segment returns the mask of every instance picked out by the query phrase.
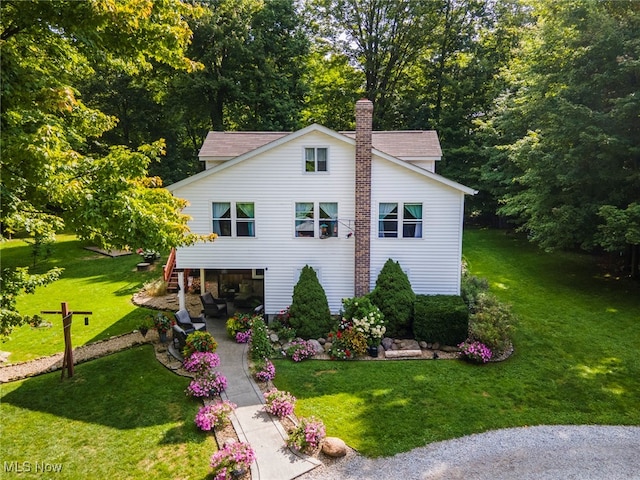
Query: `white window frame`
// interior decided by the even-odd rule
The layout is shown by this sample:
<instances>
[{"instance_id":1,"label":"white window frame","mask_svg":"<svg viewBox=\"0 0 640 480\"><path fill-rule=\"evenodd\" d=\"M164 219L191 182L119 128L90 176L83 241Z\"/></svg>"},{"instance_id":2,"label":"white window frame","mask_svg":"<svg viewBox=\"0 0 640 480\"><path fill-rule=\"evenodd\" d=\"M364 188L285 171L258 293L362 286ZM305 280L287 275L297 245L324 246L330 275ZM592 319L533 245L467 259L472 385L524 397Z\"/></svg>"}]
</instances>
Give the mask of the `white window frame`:
<instances>
[{"instance_id":1,"label":"white window frame","mask_svg":"<svg viewBox=\"0 0 640 480\"><path fill-rule=\"evenodd\" d=\"M253 201L244 201L210 201L211 209L211 228L213 233L213 222L217 220L228 221L230 222L230 235L219 235L219 238L257 238L256 225L257 225L256 218L256 203ZM237 212L238 204L253 204L253 218L251 219L238 217ZM228 204L230 209L230 217L214 217L214 204ZM253 235L238 235L238 223L249 224L253 224Z\"/></svg>"},{"instance_id":2,"label":"white window frame","mask_svg":"<svg viewBox=\"0 0 640 480\"><path fill-rule=\"evenodd\" d=\"M321 238L323 239L334 238L339 238L339 202L335 201L315 201L313 202L310 201L306 202L294 202L294 238ZM311 222L313 226L313 235L299 235L299 225L306 221L302 217L298 219L297 212L297 206L300 204L310 204L313 206L312 215L314 216L308 218L307 222ZM335 217L331 219L326 219L321 217L321 205L326 205L329 204L335 204L336 208ZM326 222L331 222L334 226L334 231L327 236L323 236L322 226Z\"/></svg>"},{"instance_id":3,"label":"white window frame","mask_svg":"<svg viewBox=\"0 0 640 480\"><path fill-rule=\"evenodd\" d=\"M378 202L378 238L407 239L417 239L419 240L424 238L424 206L423 202ZM380 216L380 208L381 204L392 204L396 206L397 213L395 219L384 220ZM421 217L418 219L405 218L405 208L409 205L419 205L421 210ZM385 221L390 222L396 222L396 236L386 235L385 234L393 231L381 231L380 224ZM419 236L404 236L405 227L410 225L415 225L420 234Z\"/></svg>"},{"instance_id":4,"label":"white window frame","mask_svg":"<svg viewBox=\"0 0 640 480\"><path fill-rule=\"evenodd\" d=\"M330 154L328 146L313 146L309 145L303 147L302 152L302 169L305 174L325 174L329 172L329 158ZM324 159L325 166L325 170L318 170L318 150L325 150L325 161ZM307 170L307 153L309 150L313 150L313 170Z\"/></svg>"}]
</instances>

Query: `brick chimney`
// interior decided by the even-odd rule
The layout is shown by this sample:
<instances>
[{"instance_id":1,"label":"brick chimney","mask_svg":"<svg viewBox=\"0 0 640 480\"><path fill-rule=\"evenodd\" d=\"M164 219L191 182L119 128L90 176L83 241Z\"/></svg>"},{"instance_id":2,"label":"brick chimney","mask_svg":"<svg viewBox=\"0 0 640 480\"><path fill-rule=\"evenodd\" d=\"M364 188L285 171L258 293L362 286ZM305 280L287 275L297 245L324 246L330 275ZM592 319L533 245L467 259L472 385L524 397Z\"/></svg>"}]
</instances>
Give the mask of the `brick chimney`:
<instances>
[{"instance_id":1,"label":"brick chimney","mask_svg":"<svg viewBox=\"0 0 640 480\"><path fill-rule=\"evenodd\" d=\"M356 125L355 176L355 263L354 286L355 296L362 296L370 292L370 247L371 225L371 196L372 128L373 106L372 102L366 99L362 99L356 102L355 111Z\"/></svg>"}]
</instances>

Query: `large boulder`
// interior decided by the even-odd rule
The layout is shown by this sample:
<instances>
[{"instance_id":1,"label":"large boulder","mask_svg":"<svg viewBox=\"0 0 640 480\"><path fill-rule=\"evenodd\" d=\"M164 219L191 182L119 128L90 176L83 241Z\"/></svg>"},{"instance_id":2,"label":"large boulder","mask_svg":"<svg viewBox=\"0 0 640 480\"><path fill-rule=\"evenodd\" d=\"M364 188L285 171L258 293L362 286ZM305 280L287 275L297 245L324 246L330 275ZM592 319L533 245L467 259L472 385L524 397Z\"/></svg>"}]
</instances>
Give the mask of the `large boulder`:
<instances>
[{"instance_id":1,"label":"large boulder","mask_svg":"<svg viewBox=\"0 0 640 480\"><path fill-rule=\"evenodd\" d=\"M345 442L339 438L335 437L327 437L323 440L322 447L322 452L326 455L332 457L344 457L347 453L347 446Z\"/></svg>"}]
</instances>

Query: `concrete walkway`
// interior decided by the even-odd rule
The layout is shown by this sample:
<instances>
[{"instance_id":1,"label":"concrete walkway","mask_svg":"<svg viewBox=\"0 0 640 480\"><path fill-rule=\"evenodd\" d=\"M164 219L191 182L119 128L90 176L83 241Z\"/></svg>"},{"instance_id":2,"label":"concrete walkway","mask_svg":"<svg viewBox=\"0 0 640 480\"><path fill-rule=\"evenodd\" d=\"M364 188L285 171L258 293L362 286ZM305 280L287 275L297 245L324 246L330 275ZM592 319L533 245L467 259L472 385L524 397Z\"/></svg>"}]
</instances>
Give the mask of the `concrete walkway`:
<instances>
[{"instance_id":1,"label":"concrete walkway","mask_svg":"<svg viewBox=\"0 0 640 480\"><path fill-rule=\"evenodd\" d=\"M315 468L322 463L314 458L302 455L287 448L286 443L287 435L279 420L266 413L263 408L264 400L262 393L249 372L247 344L239 344L229 338L226 332L224 319L207 319L207 329L214 337L218 343L217 353L222 363L218 369L227 379L228 385L222 395L223 400L228 400L238 405L231 420L240 440L249 443L256 453L256 460L251 469L252 480L288 480L293 479Z\"/></svg>"}]
</instances>

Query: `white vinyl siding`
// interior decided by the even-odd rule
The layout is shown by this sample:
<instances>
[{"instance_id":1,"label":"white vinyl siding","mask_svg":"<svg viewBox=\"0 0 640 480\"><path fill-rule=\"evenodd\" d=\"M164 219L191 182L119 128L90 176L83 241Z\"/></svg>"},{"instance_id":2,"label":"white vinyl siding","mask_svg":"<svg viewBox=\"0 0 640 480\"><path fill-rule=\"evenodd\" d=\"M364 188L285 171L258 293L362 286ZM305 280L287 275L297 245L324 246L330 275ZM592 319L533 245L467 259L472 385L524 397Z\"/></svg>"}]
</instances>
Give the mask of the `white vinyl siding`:
<instances>
[{"instance_id":1,"label":"white vinyl siding","mask_svg":"<svg viewBox=\"0 0 640 480\"><path fill-rule=\"evenodd\" d=\"M209 234L212 227L212 202L229 202L234 216L237 203L253 202L256 237L221 236L213 242L201 243L177 249L177 267L197 269L264 269L265 312L273 314L290 305L297 271L306 264L321 268L321 282L333 313L340 312L342 298L352 297L354 293L354 239L348 227L355 218L355 194L354 145L318 131L313 131L234 164L218 166L219 170L173 189L174 195L190 202L183 212L193 217L189 224L192 233ZM409 274L412 287L417 294L459 294L462 234L463 192L410 169L374 155L372 164L371 265L371 287L375 286L376 275L389 257L397 261ZM397 240L378 237L378 203L422 204L422 238ZM315 238L299 239L293 233L296 202L314 203ZM330 149L330 164L323 175L308 174L301 165L305 147L325 145ZM321 204L334 203L339 207L337 236L328 239L321 239ZM399 223L399 231L403 231L404 225Z\"/></svg>"},{"instance_id":2,"label":"white vinyl siding","mask_svg":"<svg viewBox=\"0 0 640 480\"><path fill-rule=\"evenodd\" d=\"M399 166L375 157L372 167L372 204L373 212L371 222L372 232L379 231L379 214L376 210L381 203L396 203L398 207L398 238L383 238L373 233L371 244L371 289L375 286L377 274L389 258L399 262L403 269L410 272L409 277L412 287L417 294L460 294L460 267L462 247L462 222L464 195L459 191L433 181ZM422 218L420 224L409 218L411 212L405 212L405 204L409 206L414 205L422 205ZM410 233L415 234L419 226L421 230L421 237L411 237ZM409 200L405 202L397 201L403 199Z\"/></svg>"},{"instance_id":3,"label":"white vinyl siding","mask_svg":"<svg viewBox=\"0 0 640 480\"><path fill-rule=\"evenodd\" d=\"M177 268L234 269L264 268L265 308L266 313L275 313L291 304L294 272L306 264L322 267L322 282L332 313L338 313L342 307L341 298L353 296L354 238L346 238L347 231L332 239L321 239L319 234L320 204L325 202L338 204L340 219L355 219L354 194L353 147L341 141L331 146L331 171L322 175L308 175L300 167L302 150L308 145L327 145L331 138L319 132L313 132L300 138L175 190L173 195L190 201L184 212L193 218L189 223L192 233L211 233L211 202L220 200L232 203L252 201L255 207L256 238L238 237L219 237L213 242L197 244L177 249ZM295 203L301 201L314 203L316 210L316 238L297 239L293 234Z\"/></svg>"}]
</instances>

